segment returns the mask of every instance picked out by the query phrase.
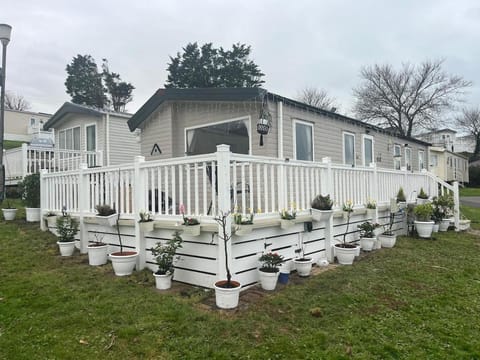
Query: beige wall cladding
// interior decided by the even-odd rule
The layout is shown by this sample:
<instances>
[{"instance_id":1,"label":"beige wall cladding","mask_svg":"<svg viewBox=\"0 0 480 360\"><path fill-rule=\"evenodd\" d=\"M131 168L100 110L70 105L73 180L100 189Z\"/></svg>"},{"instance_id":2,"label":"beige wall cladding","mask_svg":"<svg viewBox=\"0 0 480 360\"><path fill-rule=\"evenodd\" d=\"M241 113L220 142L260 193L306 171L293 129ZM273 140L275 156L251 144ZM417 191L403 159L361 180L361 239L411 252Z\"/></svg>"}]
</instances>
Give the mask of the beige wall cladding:
<instances>
[{"instance_id":1,"label":"beige wall cladding","mask_svg":"<svg viewBox=\"0 0 480 360\"><path fill-rule=\"evenodd\" d=\"M5 134L18 135L29 135L28 132L30 121L33 118L44 123L50 118L50 115L31 112L11 110L5 108Z\"/></svg>"},{"instance_id":2,"label":"beige wall cladding","mask_svg":"<svg viewBox=\"0 0 480 360\"><path fill-rule=\"evenodd\" d=\"M170 104L163 104L160 108L156 110L144 124L141 135L141 146L140 153L148 160L153 160L174 157L172 149L173 138L172 135L172 109ZM161 154L155 153L152 156L152 150L156 143L161 150ZM179 142L176 138L174 142Z\"/></svg>"},{"instance_id":3,"label":"beige wall cladding","mask_svg":"<svg viewBox=\"0 0 480 360\"><path fill-rule=\"evenodd\" d=\"M109 127L110 127L109 133L110 141L109 145L110 147L110 164L113 165L125 163L130 163L134 161L135 156L140 155L140 139L134 132L130 132L127 123L128 118L122 117L118 117L114 115L110 115Z\"/></svg>"}]
</instances>

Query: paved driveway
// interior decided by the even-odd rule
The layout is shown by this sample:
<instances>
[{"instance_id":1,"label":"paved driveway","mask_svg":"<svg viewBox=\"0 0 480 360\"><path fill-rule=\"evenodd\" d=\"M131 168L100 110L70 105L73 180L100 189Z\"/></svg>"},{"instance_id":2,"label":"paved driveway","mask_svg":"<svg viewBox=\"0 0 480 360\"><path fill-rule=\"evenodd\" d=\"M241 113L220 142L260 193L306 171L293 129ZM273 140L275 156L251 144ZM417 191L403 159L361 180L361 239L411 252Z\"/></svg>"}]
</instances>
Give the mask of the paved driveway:
<instances>
[{"instance_id":1,"label":"paved driveway","mask_svg":"<svg viewBox=\"0 0 480 360\"><path fill-rule=\"evenodd\" d=\"M460 197L460 203L463 205L471 206L473 207L480 208L480 196L470 196L466 197Z\"/></svg>"}]
</instances>

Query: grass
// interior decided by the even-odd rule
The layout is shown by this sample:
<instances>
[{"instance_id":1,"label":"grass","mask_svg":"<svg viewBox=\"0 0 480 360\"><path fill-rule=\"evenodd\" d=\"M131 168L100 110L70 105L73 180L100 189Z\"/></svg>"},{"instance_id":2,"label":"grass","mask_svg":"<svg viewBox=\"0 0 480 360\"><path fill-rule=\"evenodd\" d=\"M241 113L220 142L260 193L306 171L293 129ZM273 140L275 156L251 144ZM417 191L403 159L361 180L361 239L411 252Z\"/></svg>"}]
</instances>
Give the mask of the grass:
<instances>
[{"instance_id":1,"label":"grass","mask_svg":"<svg viewBox=\"0 0 480 360\"><path fill-rule=\"evenodd\" d=\"M460 196L480 196L480 188L460 188L459 190Z\"/></svg>"},{"instance_id":2,"label":"grass","mask_svg":"<svg viewBox=\"0 0 480 360\"><path fill-rule=\"evenodd\" d=\"M4 149L6 150L14 148L21 147L24 142L22 141L4 140Z\"/></svg>"},{"instance_id":3,"label":"grass","mask_svg":"<svg viewBox=\"0 0 480 360\"><path fill-rule=\"evenodd\" d=\"M480 240L470 233L440 233L435 240L423 240L401 237L394 248L379 250L355 262L354 266L339 267L288 285L282 289L260 297L236 311L213 310L204 304L213 298L213 292L191 287L181 287L181 291L159 292L154 289L154 282L149 271L138 272L127 278L114 277L111 266L90 267L86 256L77 254L69 258L60 258L53 234L38 231L38 225L28 225L22 219L12 223L0 222L0 359L47 359L119 359L333 359L471 359L480 358ZM479 219L480 211L473 209L471 215Z\"/></svg>"}]
</instances>

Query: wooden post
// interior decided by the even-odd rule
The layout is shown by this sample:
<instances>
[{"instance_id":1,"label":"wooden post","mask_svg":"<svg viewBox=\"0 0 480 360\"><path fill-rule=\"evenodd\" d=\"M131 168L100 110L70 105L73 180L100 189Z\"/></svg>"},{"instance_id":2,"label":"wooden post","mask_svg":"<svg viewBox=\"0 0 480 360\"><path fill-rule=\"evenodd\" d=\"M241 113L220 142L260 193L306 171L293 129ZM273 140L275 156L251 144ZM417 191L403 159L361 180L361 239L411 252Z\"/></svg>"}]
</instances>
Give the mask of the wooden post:
<instances>
[{"instance_id":1,"label":"wooden post","mask_svg":"<svg viewBox=\"0 0 480 360\"><path fill-rule=\"evenodd\" d=\"M42 231L45 231L49 229L45 226L45 221L43 217L45 210L47 210L47 195L46 182L44 178L44 177L47 173L47 170L41 170L40 173L40 227ZM23 147L24 143L22 147L23 149Z\"/></svg>"},{"instance_id":2,"label":"wooden post","mask_svg":"<svg viewBox=\"0 0 480 360\"><path fill-rule=\"evenodd\" d=\"M459 231L460 210L459 207L459 182L454 180L453 184L453 188L454 206L454 215L455 231Z\"/></svg>"},{"instance_id":3,"label":"wooden post","mask_svg":"<svg viewBox=\"0 0 480 360\"><path fill-rule=\"evenodd\" d=\"M216 216L231 212L230 194L230 146L222 144L223 145L217 145L217 150L216 154L217 162L218 186L218 213L213 215ZM218 237L218 249L217 264L218 268L217 275L217 280L226 279L227 276L225 266L225 255L224 246L227 247L227 254L229 266L232 274L234 274L232 267L231 240L225 245L224 240ZM229 214L227 218L226 227L226 234L231 237L231 214ZM219 224L217 233L222 234L223 230Z\"/></svg>"},{"instance_id":4,"label":"wooden post","mask_svg":"<svg viewBox=\"0 0 480 360\"><path fill-rule=\"evenodd\" d=\"M142 170L141 171L140 165L145 162L145 157L141 156L136 156L134 162L134 193L133 210L135 214L135 247L138 254L136 268L138 270L145 268L146 264L146 243L145 239L144 234L140 229L139 221L140 219L140 211L146 211L146 206L144 194L145 188L145 177Z\"/></svg>"},{"instance_id":5,"label":"wooden post","mask_svg":"<svg viewBox=\"0 0 480 360\"><path fill-rule=\"evenodd\" d=\"M79 167L78 190L79 197L78 201L79 221L80 245L80 253L87 253L88 239L88 233L87 228L84 222L85 213L89 211L89 204L88 202L90 198L90 190L88 178L84 173L87 168L88 167L86 163L81 163Z\"/></svg>"}]
</instances>

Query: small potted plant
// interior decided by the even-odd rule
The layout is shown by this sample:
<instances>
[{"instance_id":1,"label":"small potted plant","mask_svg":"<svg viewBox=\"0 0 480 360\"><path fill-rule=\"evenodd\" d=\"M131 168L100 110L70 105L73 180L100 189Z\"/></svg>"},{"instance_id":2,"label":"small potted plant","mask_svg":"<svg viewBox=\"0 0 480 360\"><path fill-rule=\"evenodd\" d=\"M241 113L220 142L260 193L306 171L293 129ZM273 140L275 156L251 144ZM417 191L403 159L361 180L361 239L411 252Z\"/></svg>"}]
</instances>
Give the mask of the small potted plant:
<instances>
[{"instance_id":1,"label":"small potted plant","mask_svg":"<svg viewBox=\"0 0 480 360\"><path fill-rule=\"evenodd\" d=\"M416 219L414 222L419 237L424 238L430 238L433 230L434 221L430 220L433 214L433 206L429 203L424 204L415 206L414 212Z\"/></svg>"},{"instance_id":2,"label":"small potted plant","mask_svg":"<svg viewBox=\"0 0 480 360\"><path fill-rule=\"evenodd\" d=\"M347 221L342 242L334 245L334 252L340 265L352 265L355 257L359 255L360 251L360 247L358 245L347 242L346 239L350 223L350 216L353 211L352 201L348 201L343 205L344 217L346 213Z\"/></svg>"},{"instance_id":3,"label":"small potted plant","mask_svg":"<svg viewBox=\"0 0 480 360\"><path fill-rule=\"evenodd\" d=\"M308 277L310 274L312 266L313 259L310 257L305 256L305 250L303 246L301 247L303 248L295 250L296 253L301 253L302 255L298 258L293 259L294 264L298 275L301 277Z\"/></svg>"},{"instance_id":4,"label":"small potted plant","mask_svg":"<svg viewBox=\"0 0 480 360\"><path fill-rule=\"evenodd\" d=\"M296 212L294 208L291 211L283 209L279 214L281 219L281 228L284 229L288 229L295 225Z\"/></svg>"},{"instance_id":5,"label":"small potted plant","mask_svg":"<svg viewBox=\"0 0 480 360\"><path fill-rule=\"evenodd\" d=\"M279 267L283 262L285 258L277 253L268 252L263 254L259 259L261 263L259 270L260 281L261 285L264 290L275 290L276 285L279 274Z\"/></svg>"},{"instance_id":6,"label":"small potted plant","mask_svg":"<svg viewBox=\"0 0 480 360\"><path fill-rule=\"evenodd\" d=\"M183 227L183 233L187 235L193 236L197 236L200 235L201 228L200 227L200 223L197 219L193 217L189 217L185 216L185 207L182 203L179 208L179 210L182 216L183 220L182 229Z\"/></svg>"},{"instance_id":7,"label":"small potted plant","mask_svg":"<svg viewBox=\"0 0 480 360\"><path fill-rule=\"evenodd\" d=\"M147 211L140 211L139 214L140 220L138 221L139 223L140 230L145 233L146 232L150 232L154 230L154 222L151 213Z\"/></svg>"},{"instance_id":8,"label":"small potted plant","mask_svg":"<svg viewBox=\"0 0 480 360\"><path fill-rule=\"evenodd\" d=\"M449 217L453 211L454 207L454 200L452 194L445 194L437 197L435 204L439 209L439 213L441 214L441 220L439 224L439 231L443 232L448 230L449 224L450 226L450 221Z\"/></svg>"},{"instance_id":9,"label":"small potted plant","mask_svg":"<svg viewBox=\"0 0 480 360\"><path fill-rule=\"evenodd\" d=\"M218 223L221 230L218 235L219 240L223 241L226 277L228 278L214 282L216 304L218 308L227 309L237 308L239 301L239 295L241 287L240 282L232 280L228 259L229 259L228 248L228 243L231 239L231 235L228 234L227 230L230 220L229 221L230 212L221 212L219 216L215 217L215 221Z\"/></svg>"},{"instance_id":10,"label":"small potted plant","mask_svg":"<svg viewBox=\"0 0 480 360\"><path fill-rule=\"evenodd\" d=\"M153 255L158 266L157 271L153 273L155 280L157 289L164 290L171 288L171 283L174 272L174 261L180 257L175 252L180 248L182 248L182 238L179 231L175 231L171 239L170 239L164 244L157 242L155 247L151 249Z\"/></svg>"},{"instance_id":11,"label":"small potted plant","mask_svg":"<svg viewBox=\"0 0 480 360\"><path fill-rule=\"evenodd\" d=\"M344 220L348 220L349 221L354 210L353 205L353 203L350 199L343 204L342 208Z\"/></svg>"},{"instance_id":12,"label":"small potted plant","mask_svg":"<svg viewBox=\"0 0 480 360\"><path fill-rule=\"evenodd\" d=\"M116 225L118 219L117 217L116 210L111 207L110 205L106 204L99 204L95 206L95 208L97 212L96 218L98 224L112 227Z\"/></svg>"},{"instance_id":13,"label":"small potted plant","mask_svg":"<svg viewBox=\"0 0 480 360\"><path fill-rule=\"evenodd\" d=\"M372 199L367 199L367 202L365 203L365 207L367 211L367 217L371 219L372 219L375 217L376 213L376 209L377 205L376 206L376 201Z\"/></svg>"},{"instance_id":14,"label":"small potted plant","mask_svg":"<svg viewBox=\"0 0 480 360\"><path fill-rule=\"evenodd\" d=\"M5 201L1 204L5 206L1 208L3 209L2 210L5 221L10 221L15 220L17 209L14 207L12 205L9 199L5 197Z\"/></svg>"},{"instance_id":15,"label":"small potted plant","mask_svg":"<svg viewBox=\"0 0 480 360\"><path fill-rule=\"evenodd\" d=\"M417 196L417 204L421 205L422 204L426 203L428 200L428 194L424 191L423 187L421 187L418 195Z\"/></svg>"},{"instance_id":16,"label":"small potted plant","mask_svg":"<svg viewBox=\"0 0 480 360\"><path fill-rule=\"evenodd\" d=\"M251 213L245 216L240 213L234 213L233 215L233 219L235 226L235 234L239 236L247 235L248 234L252 232L253 226L254 212L249 212Z\"/></svg>"},{"instance_id":17,"label":"small potted plant","mask_svg":"<svg viewBox=\"0 0 480 360\"><path fill-rule=\"evenodd\" d=\"M381 247L390 248L391 248L395 245L396 241L396 235L392 230L394 222L395 216L395 212L390 211L389 217L389 221L387 229L381 234L378 237L378 239L381 243Z\"/></svg>"},{"instance_id":18,"label":"small potted plant","mask_svg":"<svg viewBox=\"0 0 480 360\"><path fill-rule=\"evenodd\" d=\"M79 224L77 220L73 218L65 212L59 217L57 217L56 222L58 240L57 243L58 244L61 256L70 256L73 254L75 247L75 236L79 230Z\"/></svg>"},{"instance_id":19,"label":"small potted plant","mask_svg":"<svg viewBox=\"0 0 480 360\"><path fill-rule=\"evenodd\" d=\"M333 212L332 208L333 204L333 200L331 199L329 194L325 196L319 194L312 200L311 205L311 209L312 219L315 221L320 221L325 220L329 218Z\"/></svg>"},{"instance_id":20,"label":"small potted plant","mask_svg":"<svg viewBox=\"0 0 480 360\"><path fill-rule=\"evenodd\" d=\"M106 264L108 259L108 244L103 242L103 236L99 235L98 233L94 233L94 240L89 242L87 249L89 261L89 265L94 266L98 266Z\"/></svg>"},{"instance_id":21,"label":"small potted plant","mask_svg":"<svg viewBox=\"0 0 480 360\"><path fill-rule=\"evenodd\" d=\"M22 199L24 200L26 207L25 209L26 213L26 222L39 222L41 217L40 212L40 175L36 173L36 174L27 175L24 179L19 185L21 189L22 195Z\"/></svg>"},{"instance_id":22,"label":"small potted plant","mask_svg":"<svg viewBox=\"0 0 480 360\"><path fill-rule=\"evenodd\" d=\"M367 251L372 251L374 247L376 240L376 236L374 232L381 225L368 221L357 226L360 230L360 235L361 237L360 242L362 250Z\"/></svg>"},{"instance_id":23,"label":"small potted plant","mask_svg":"<svg viewBox=\"0 0 480 360\"><path fill-rule=\"evenodd\" d=\"M406 197L404 191L402 187L400 187L397 193L396 200L397 203L400 209L404 209L406 206Z\"/></svg>"},{"instance_id":24,"label":"small potted plant","mask_svg":"<svg viewBox=\"0 0 480 360\"><path fill-rule=\"evenodd\" d=\"M55 212L51 211L48 211L44 216L45 221L46 219L47 225L50 229L51 228L56 226L56 221L57 217Z\"/></svg>"}]
</instances>

